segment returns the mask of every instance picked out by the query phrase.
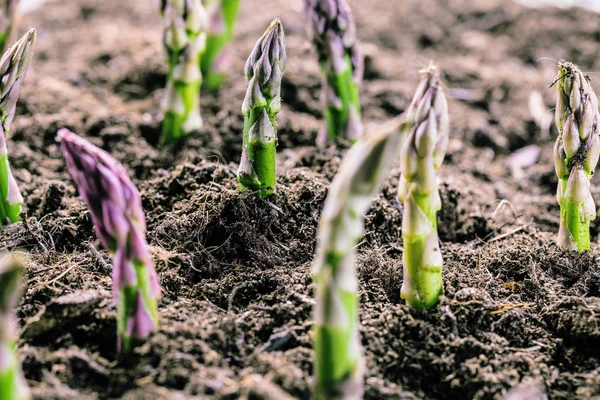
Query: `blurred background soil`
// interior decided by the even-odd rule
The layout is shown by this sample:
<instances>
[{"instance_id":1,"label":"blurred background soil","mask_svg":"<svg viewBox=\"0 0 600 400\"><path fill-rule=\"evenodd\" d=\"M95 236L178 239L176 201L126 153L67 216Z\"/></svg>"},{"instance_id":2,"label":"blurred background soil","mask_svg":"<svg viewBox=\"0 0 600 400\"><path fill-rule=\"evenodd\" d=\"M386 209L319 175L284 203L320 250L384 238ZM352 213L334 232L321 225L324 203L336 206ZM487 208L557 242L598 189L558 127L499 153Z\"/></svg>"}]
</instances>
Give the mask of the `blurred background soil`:
<instances>
[{"instance_id":1,"label":"blurred background soil","mask_svg":"<svg viewBox=\"0 0 600 400\"><path fill-rule=\"evenodd\" d=\"M318 219L329 185L347 148L315 149L315 138L321 126L320 73L311 47L305 38L299 1L243 0L229 79L218 95L202 93L204 128L171 152L156 148L160 129L160 102L165 76L158 5L148 0L57 0L22 16L20 32L33 25L39 32L35 58L24 85L8 146L13 168L26 200L26 221L0 229L0 245L7 249L22 249L30 253L24 300L18 310L23 329L20 349L26 377L39 399L237 399L309 399L312 372L311 317L313 304L310 271ZM552 399L589 399L600 395L600 272L597 265L599 223L592 223L592 251L582 255L566 254L554 245L560 210L554 198L556 183L551 153L556 131L548 126L553 119L555 59L565 58L579 64L600 91L600 15L581 9L529 8L504 0L354 0L353 5L367 66L361 91L365 122L371 127L403 112L416 88L418 73L432 59L441 66L449 94L452 129L448 156L439 173L443 206L438 222L445 261L444 280L446 295L438 309L417 313L403 304L399 295L402 278L401 206L395 198L399 169L395 169L366 217L366 235L359 245L361 332L367 360L366 399L499 399L515 386L531 384L545 389ZM65 126L82 135L123 161L141 192L148 222L148 238L164 290L161 306L161 331L126 363L118 362L115 352L115 311L111 299L111 257L97 244L85 206L78 198L54 137L58 128ZM235 174L241 150L243 65L256 40L274 16L282 19L286 31L289 61L283 84L283 106L279 117L278 192L268 202L237 190ZM600 202L600 185L593 186L593 195Z\"/></svg>"}]
</instances>

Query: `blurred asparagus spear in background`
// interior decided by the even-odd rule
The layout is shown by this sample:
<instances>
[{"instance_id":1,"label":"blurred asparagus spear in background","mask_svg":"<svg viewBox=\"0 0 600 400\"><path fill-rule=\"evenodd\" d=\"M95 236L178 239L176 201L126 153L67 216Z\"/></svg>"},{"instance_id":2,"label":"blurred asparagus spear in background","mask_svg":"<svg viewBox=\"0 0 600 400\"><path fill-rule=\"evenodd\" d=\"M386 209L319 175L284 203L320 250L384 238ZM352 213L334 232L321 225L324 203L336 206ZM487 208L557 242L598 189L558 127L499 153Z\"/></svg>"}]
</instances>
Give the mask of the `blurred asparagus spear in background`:
<instances>
[{"instance_id":1,"label":"blurred asparagus spear in background","mask_svg":"<svg viewBox=\"0 0 600 400\"><path fill-rule=\"evenodd\" d=\"M9 41L15 22L19 0L0 0L0 52L4 52Z\"/></svg>"},{"instance_id":2,"label":"blurred asparagus spear in background","mask_svg":"<svg viewBox=\"0 0 600 400\"><path fill-rule=\"evenodd\" d=\"M449 138L448 106L440 81L437 69L432 63L427 70L422 71L424 76L406 113L408 135L400 153L401 171L398 193L400 200L404 201L404 208L402 229L403 247L404 280L401 290L401 296L412 307L416 309L430 308L436 306L443 291L442 280L442 259L437 232L437 213L441 208L441 201L437 185L436 171L443 162Z\"/></svg>"},{"instance_id":3,"label":"blurred asparagus spear in background","mask_svg":"<svg viewBox=\"0 0 600 400\"><path fill-rule=\"evenodd\" d=\"M283 27L279 19L275 19L255 45L244 69L247 89L242 108L242 112L244 116L243 141L243 150L238 172L238 179L241 189L249 189L257 192L261 198L265 198L273 194L276 186L276 148L277 140L275 116L280 111L281 99L280 94L282 77L286 66L287 60L285 38Z\"/></svg>"},{"instance_id":4,"label":"blurred asparagus spear in background","mask_svg":"<svg viewBox=\"0 0 600 400\"><path fill-rule=\"evenodd\" d=\"M13 119L16 111L16 105L22 83L31 60L36 34L35 29L30 29L22 38L4 53L0 62L0 72L1 76L0 85L0 185L0 225L5 225L21 220L20 215L23 199L9 164L6 140Z\"/></svg>"},{"instance_id":5,"label":"blurred asparagus spear in background","mask_svg":"<svg viewBox=\"0 0 600 400\"><path fill-rule=\"evenodd\" d=\"M583 74L577 65L561 59L558 66L558 76L554 83L557 87L558 94L555 112L555 120L559 133L554 149L555 170L559 180L557 191L557 201L561 208L560 226L558 237L558 246L564 249L576 250L582 252L590 249L590 238L589 229L590 221L596 218L596 207L590 191L590 181L598 162L600 151L598 101L587 76Z\"/></svg>"},{"instance_id":6,"label":"blurred asparagus spear in background","mask_svg":"<svg viewBox=\"0 0 600 400\"><path fill-rule=\"evenodd\" d=\"M128 176L124 167L110 155L67 129L61 129L58 133L63 153L72 177L76 184L81 197L88 207L94 224L96 234L102 244L113 256L113 296L117 306L118 350L127 353L147 339L158 327L158 315L157 304L160 297L160 288L156 272L150 257L146 237L146 223L139 192Z\"/></svg>"},{"instance_id":7,"label":"blurred asparagus spear in background","mask_svg":"<svg viewBox=\"0 0 600 400\"><path fill-rule=\"evenodd\" d=\"M200 64L206 87L212 91L219 89L225 79L226 73L230 65L231 52L229 44L233 38L235 25L240 5L240 0L205 0L204 2L209 18L206 46L206 50L202 55Z\"/></svg>"},{"instance_id":8,"label":"blurred asparagus spear in background","mask_svg":"<svg viewBox=\"0 0 600 400\"><path fill-rule=\"evenodd\" d=\"M356 43L356 28L350 7L345 0L303 0L304 8L308 21L308 27L309 35L315 47L323 75L323 96L327 129L319 139L319 144L323 145L327 141L327 137L331 140L342 138L353 142L362 135L363 129L360 115L359 84L362 79L363 69L363 60Z\"/></svg>"},{"instance_id":9,"label":"blurred asparagus spear in background","mask_svg":"<svg viewBox=\"0 0 600 400\"><path fill-rule=\"evenodd\" d=\"M23 263L21 258L12 254L3 256L0 262L0 400L24 400L32 398L30 392L22 372L18 357L16 345L17 323L14 310L17 306L21 288L21 280L23 268Z\"/></svg>"},{"instance_id":10,"label":"blurred asparagus spear in background","mask_svg":"<svg viewBox=\"0 0 600 400\"><path fill-rule=\"evenodd\" d=\"M162 138L163 144L172 144L188 134L201 128L203 123L200 112L200 88L202 81L199 62L206 47L206 28L208 24L208 18L200 0L162 0L161 9L165 24L165 29L163 39L168 61L167 86L163 106L164 114Z\"/></svg>"},{"instance_id":11,"label":"blurred asparagus spear in background","mask_svg":"<svg viewBox=\"0 0 600 400\"><path fill-rule=\"evenodd\" d=\"M363 233L364 215L383 181L388 174L399 153L401 135L399 119L394 119L377 131L359 140L346 155L331 185L319 223L316 254L313 266L313 276L317 285L314 330L315 369L316 375L315 398L320 400L331 399L361 399L363 391L363 358L358 329L358 310L357 279L355 269L356 245Z\"/></svg>"}]
</instances>

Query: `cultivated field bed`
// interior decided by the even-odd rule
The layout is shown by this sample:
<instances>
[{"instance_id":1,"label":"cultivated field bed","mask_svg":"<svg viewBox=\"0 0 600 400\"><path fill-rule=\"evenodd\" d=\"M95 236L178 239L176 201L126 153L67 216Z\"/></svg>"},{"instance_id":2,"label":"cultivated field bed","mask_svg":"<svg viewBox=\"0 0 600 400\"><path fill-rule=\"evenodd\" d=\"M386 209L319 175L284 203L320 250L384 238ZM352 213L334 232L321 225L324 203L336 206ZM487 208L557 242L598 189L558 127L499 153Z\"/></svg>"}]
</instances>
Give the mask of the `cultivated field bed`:
<instances>
[{"instance_id":1,"label":"cultivated field bed","mask_svg":"<svg viewBox=\"0 0 600 400\"><path fill-rule=\"evenodd\" d=\"M218 95L207 93L201 97L205 127L170 151L157 148L160 131L160 102L165 75L158 5L146 0L57 0L22 17L19 33L31 25L39 29L35 57L22 90L9 148L14 172L25 198L25 221L0 229L0 245L9 249L24 249L32 255L26 274L26 293L18 311L23 328L20 349L24 371L37 399L161 399L196 398L309 399L312 379L311 325L313 288L310 271L318 219L330 182L347 147L317 149L314 142L321 126L320 71L304 31L300 2L243 0L234 47L234 62L228 80ZM600 395L600 274L597 261L599 223L592 223L592 251L580 255L559 250L554 243L560 219L551 149L557 132L540 130L529 109L531 92L539 91L544 108L553 109L555 90L547 88L556 75L556 62L541 57L570 59L587 71L600 71L600 15L581 10L529 9L505 0L353 0L359 38L367 58L361 94L365 121L370 127L400 114L407 106L419 80L418 71L432 59L440 66L450 99L451 139L446 160L439 172L443 205L439 218L446 295L439 308L424 312L413 311L400 300L402 277L401 206L395 196L400 171L396 168L366 217L366 235L358 247L362 334L367 359L366 399L495 399L523 381L544 383L552 399L587 399ZM110 152L126 166L141 192L148 222L148 238L164 292L160 308L161 330L126 363L117 362L115 312L111 299L111 257L97 244L87 210L76 194L54 135L59 127L68 127ZM282 88L282 110L279 115L278 181L277 194L267 201L237 190L236 173L242 142L243 64L257 39L273 18L280 17L286 30L289 61ZM591 72L592 86L600 90L600 76ZM600 185L591 190L600 202Z\"/></svg>"}]
</instances>

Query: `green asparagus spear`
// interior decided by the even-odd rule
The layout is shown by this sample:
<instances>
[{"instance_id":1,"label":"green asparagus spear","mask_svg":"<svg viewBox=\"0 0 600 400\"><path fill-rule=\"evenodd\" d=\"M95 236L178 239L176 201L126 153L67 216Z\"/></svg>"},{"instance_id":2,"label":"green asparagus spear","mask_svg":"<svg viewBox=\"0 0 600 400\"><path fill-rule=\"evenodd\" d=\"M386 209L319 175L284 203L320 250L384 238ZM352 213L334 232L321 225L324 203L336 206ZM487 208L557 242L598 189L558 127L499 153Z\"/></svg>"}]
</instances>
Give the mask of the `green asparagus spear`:
<instances>
[{"instance_id":1,"label":"green asparagus spear","mask_svg":"<svg viewBox=\"0 0 600 400\"><path fill-rule=\"evenodd\" d=\"M10 39L13 28L15 24L15 20L19 1L17 0L0 0L0 52L4 52L8 43Z\"/></svg>"},{"instance_id":2,"label":"green asparagus spear","mask_svg":"<svg viewBox=\"0 0 600 400\"><path fill-rule=\"evenodd\" d=\"M23 198L12 173L8 159L8 152L6 144L6 139L16 111L16 105L21 85L30 62L33 51L33 44L37 35L35 29L30 29L22 38L5 52L0 61L0 73L1 77L0 84L0 225L5 225L22 220L20 215Z\"/></svg>"},{"instance_id":3,"label":"green asparagus spear","mask_svg":"<svg viewBox=\"0 0 600 400\"><path fill-rule=\"evenodd\" d=\"M554 149L555 170L559 180L557 191L557 201L561 208L560 226L558 237L558 247L582 252L590 248L589 224L596 216L595 204L590 191L590 181L599 159L600 150L598 101L588 79L575 64L561 60L558 67L558 76L555 82L558 92L555 114L556 123L559 133Z\"/></svg>"},{"instance_id":4,"label":"green asparagus spear","mask_svg":"<svg viewBox=\"0 0 600 400\"><path fill-rule=\"evenodd\" d=\"M163 105L164 113L162 140L163 144L173 144L183 137L201 128L203 123L200 113L200 88L202 80L199 63L206 46L206 37L207 15L199 0L164 0L162 4L162 11L165 21L165 30L163 40L168 60L167 88Z\"/></svg>"},{"instance_id":5,"label":"green asparagus spear","mask_svg":"<svg viewBox=\"0 0 600 400\"><path fill-rule=\"evenodd\" d=\"M230 65L231 51L228 45L233 38L235 24L239 9L240 4L240 0L206 0L205 5L209 18L206 46L206 50L202 55L200 64L206 87L212 91L219 89L225 79L226 72Z\"/></svg>"},{"instance_id":6,"label":"green asparagus spear","mask_svg":"<svg viewBox=\"0 0 600 400\"><path fill-rule=\"evenodd\" d=\"M331 185L319 223L316 254L313 266L313 276L317 286L314 331L315 367L316 375L315 398L319 400L339 399L348 400L362 398L364 363L358 329L358 308L357 281L355 267L356 245L363 233L364 215L383 181L397 158L400 146L400 119L388 123L378 131L361 138L346 155Z\"/></svg>"},{"instance_id":7,"label":"green asparagus spear","mask_svg":"<svg viewBox=\"0 0 600 400\"><path fill-rule=\"evenodd\" d=\"M436 171L443 162L449 138L449 127L447 102L440 81L436 67L432 65L427 69L407 112L408 135L402 147L400 157L402 174L399 185L398 196L404 203L404 211L402 228L403 246L404 281L401 290L401 296L412 307L416 309L430 308L436 306L443 291L442 282L442 259L437 232L437 212L441 207L441 201L437 186Z\"/></svg>"},{"instance_id":8,"label":"green asparagus spear","mask_svg":"<svg viewBox=\"0 0 600 400\"><path fill-rule=\"evenodd\" d=\"M354 143L363 133L363 128L360 115L359 84L362 78L363 70L363 58L359 52L355 37L356 29L351 10L346 0L303 0L305 13L308 20L308 28L310 37L315 47L324 78L323 83L323 97L325 105L325 117L327 124L327 129L321 132L326 134L321 135L318 140L321 147L328 139L333 140L342 138Z\"/></svg>"},{"instance_id":9,"label":"green asparagus spear","mask_svg":"<svg viewBox=\"0 0 600 400\"><path fill-rule=\"evenodd\" d=\"M10 254L4 256L0 261L0 400L26 400L31 398L30 392L21 370L16 349L15 337L17 332L17 322L14 314L14 310L17 305L20 291L21 281L23 266L22 260L16 255Z\"/></svg>"},{"instance_id":10,"label":"green asparagus spear","mask_svg":"<svg viewBox=\"0 0 600 400\"><path fill-rule=\"evenodd\" d=\"M284 31L280 19L275 19L256 44L246 64L245 69L247 91L242 107L242 112L244 116L243 150L238 172L238 180L242 190L249 189L257 192L261 198L266 198L274 193L276 182L276 145L277 141L275 116L280 110L281 99L280 95L281 81L287 61Z\"/></svg>"}]
</instances>

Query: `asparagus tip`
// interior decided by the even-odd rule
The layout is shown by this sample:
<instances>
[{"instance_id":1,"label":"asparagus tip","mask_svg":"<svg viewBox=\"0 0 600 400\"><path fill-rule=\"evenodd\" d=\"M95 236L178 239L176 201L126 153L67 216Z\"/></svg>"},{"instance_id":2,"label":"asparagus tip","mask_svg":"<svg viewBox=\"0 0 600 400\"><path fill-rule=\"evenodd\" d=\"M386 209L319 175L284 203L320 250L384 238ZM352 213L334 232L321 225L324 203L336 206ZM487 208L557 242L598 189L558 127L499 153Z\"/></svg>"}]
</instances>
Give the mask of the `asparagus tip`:
<instances>
[{"instance_id":1,"label":"asparagus tip","mask_svg":"<svg viewBox=\"0 0 600 400\"><path fill-rule=\"evenodd\" d=\"M439 71L433 60L430 60L430 61L427 67L420 70L419 72L420 74L429 75L439 75Z\"/></svg>"}]
</instances>

